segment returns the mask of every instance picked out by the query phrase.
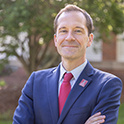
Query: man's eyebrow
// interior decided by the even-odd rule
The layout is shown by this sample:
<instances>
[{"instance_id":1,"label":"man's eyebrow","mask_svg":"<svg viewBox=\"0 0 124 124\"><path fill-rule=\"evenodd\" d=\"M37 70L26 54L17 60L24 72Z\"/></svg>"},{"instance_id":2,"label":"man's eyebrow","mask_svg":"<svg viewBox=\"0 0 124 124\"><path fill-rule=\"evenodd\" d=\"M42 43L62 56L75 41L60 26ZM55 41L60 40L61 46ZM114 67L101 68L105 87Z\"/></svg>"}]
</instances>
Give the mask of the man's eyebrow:
<instances>
[{"instance_id":1,"label":"man's eyebrow","mask_svg":"<svg viewBox=\"0 0 124 124\"><path fill-rule=\"evenodd\" d=\"M79 28L83 30L84 30L84 28L79 26L74 27L77 28Z\"/></svg>"},{"instance_id":2,"label":"man's eyebrow","mask_svg":"<svg viewBox=\"0 0 124 124\"><path fill-rule=\"evenodd\" d=\"M84 28L79 26L74 27L77 28L81 28L79 29L84 30ZM64 29L66 29L66 27L62 26L64 27L60 27L59 30Z\"/></svg>"},{"instance_id":3,"label":"man's eyebrow","mask_svg":"<svg viewBox=\"0 0 124 124\"><path fill-rule=\"evenodd\" d=\"M60 27L59 30L67 28L65 27Z\"/></svg>"}]
</instances>

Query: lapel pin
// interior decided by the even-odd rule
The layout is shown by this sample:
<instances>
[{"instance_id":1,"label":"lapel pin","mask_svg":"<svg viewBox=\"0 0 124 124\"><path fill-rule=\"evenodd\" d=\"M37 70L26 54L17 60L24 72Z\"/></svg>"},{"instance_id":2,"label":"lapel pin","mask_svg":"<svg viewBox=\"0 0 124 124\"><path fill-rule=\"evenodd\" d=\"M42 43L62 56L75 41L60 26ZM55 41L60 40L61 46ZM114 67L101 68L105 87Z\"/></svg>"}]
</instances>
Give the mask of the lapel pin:
<instances>
[{"instance_id":1,"label":"lapel pin","mask_svg":"<svg viewBox=\"0 0 124 124\"><path fill-rule=\"evenodd\" d=\"M79 84L80 86L85 87L85 85L89 82L87 80L83 79L82 80Z\"/></svg>"}]
</instances>

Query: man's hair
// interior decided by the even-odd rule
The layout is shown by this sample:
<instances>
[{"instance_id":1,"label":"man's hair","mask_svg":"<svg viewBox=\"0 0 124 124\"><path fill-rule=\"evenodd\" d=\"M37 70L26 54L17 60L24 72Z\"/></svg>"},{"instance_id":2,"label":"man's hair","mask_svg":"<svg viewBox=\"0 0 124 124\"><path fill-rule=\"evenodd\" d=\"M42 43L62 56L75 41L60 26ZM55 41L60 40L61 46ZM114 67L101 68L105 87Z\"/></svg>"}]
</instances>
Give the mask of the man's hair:
<instances>
[{"instance_id":1,"label":"man's hair","mask_svg":"<svg viewBox=\"0 0 124 124\"><path fill-rule=\"evenodd\" d=\"M61 9L57 15L54 20L54 32L56 33L58 25L58 20L60 16L63 12L67 12L76 11L80 12L85 16L86 20L86 25L88 29L88 36L93 30L93 21L90 15L84 10L75 5L70 4L65 7L66 8Z\"/></svg>"}]
</instances>

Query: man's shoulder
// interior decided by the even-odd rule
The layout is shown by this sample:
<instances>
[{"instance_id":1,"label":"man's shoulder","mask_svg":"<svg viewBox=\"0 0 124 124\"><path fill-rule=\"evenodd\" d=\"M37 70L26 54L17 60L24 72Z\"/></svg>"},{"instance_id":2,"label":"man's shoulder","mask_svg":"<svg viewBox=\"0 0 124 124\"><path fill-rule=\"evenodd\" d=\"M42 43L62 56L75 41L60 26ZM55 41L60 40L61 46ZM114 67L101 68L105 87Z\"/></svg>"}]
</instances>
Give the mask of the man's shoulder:
<instances>
[{"instance_id":1,"label":"man's shoulder","mask_svg":"<svg viewBox=\"0 0 124 124\"><path fill-rule=\"evenodd\" d=\"M54 68L50 68L41 70L39 70L32 73L35 73L35 75L44 75L42 74L48 75L52 73L57 70L57 67L52 67Z\"/></svg>"},{"instance_id":2,"label":"man's shoulder","mask_svg":"<svg viewBox=\"0 0 124 124\"><path fill-rule=\"evenodd\" d=\"M86 70L87 68L88 72L92 72L94 76L104 78L116 78L117 76L109 72L99 69L94 67L88 62Z\"/></svg>"},{"instance_id":3,"label":"man's shoulder","mask_svg":"<svg viewBox=\"0 0 124 124\"><path fill-rule=\"evenodd\" d=\"M105 71L95 68L94 67L95 72L96 73L94 73L96 77L99 77L105 79L115 79L113 78L118 79L120 80L121 79L117 76L109 72Z\"/></svg>"}]
</instances>

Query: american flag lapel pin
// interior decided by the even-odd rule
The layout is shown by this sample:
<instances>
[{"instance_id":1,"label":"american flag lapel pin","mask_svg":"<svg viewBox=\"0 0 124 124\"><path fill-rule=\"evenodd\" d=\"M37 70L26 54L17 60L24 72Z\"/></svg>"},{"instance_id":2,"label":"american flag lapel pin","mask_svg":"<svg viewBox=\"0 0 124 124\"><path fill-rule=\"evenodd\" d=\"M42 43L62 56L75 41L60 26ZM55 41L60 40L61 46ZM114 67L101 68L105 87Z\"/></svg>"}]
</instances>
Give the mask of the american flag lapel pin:
<instances>
[{"instance_id":1,"label":"american flag lapel pin","mask_svg":"<svg viewBox=\"0 0 124 124\"><path fill-rule=\"evenodd\" d=\"M89 82L87 80L83 79L82 80L79 84L80 86L85 87L85 85Z\"/></svg>"}]
</instances>

